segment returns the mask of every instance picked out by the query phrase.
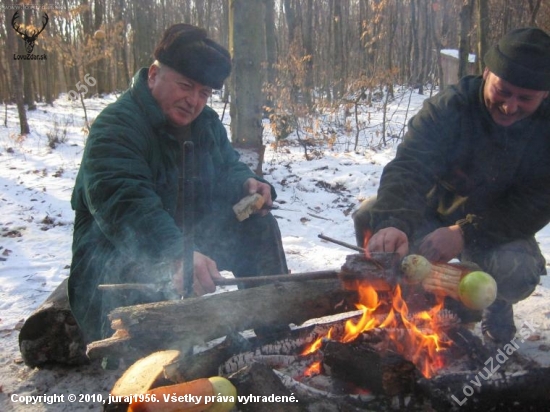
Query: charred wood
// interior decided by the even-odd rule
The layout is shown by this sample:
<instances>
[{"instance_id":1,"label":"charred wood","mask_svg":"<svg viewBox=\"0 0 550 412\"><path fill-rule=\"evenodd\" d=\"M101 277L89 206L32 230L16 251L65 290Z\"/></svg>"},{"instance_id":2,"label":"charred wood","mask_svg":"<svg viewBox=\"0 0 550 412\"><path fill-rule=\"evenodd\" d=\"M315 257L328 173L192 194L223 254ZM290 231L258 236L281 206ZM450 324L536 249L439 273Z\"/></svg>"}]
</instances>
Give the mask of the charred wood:
<instances>
[{"instance_id":1,"label":"charred wood","mask_svg":"<svg viewBox=\"0 0 550 412\"><path fill-rule=\"evenodd\" d=\"M236 353L240 353L251 349L251 343L238 333L233 333L226 336L224 340L219 344L211 348L196 354L187 354L184 358L165 366L164 371L166 378L176 382L184 382L217 375L220 365Z\"/></svg>"},{"instance_id":2,"label":"charred wood","mask_svg":"<svg viewBox=\"0 0 550 412\"><path fill-rule=\"evenodd\" d=\"M452 373L438 376L430 380L421 378L418 382L418 387L423 391L426 398L430 399L433 408L437 411L538 411L547 410L550 399L550 367L541 367L513 373L490 373L501 364L494 360L492 369L490 365L476 373L470 372Z\"/></svg>"},{"instance_id":3,"label":"charred wood","mask_svg":"<svg viewBox=\"0 0 550 412\"><path fill-rule=\"evenodd\" d=\"M345 343L330 341L321 348L324 355L323 365L325 372L343 382L350 382L363 389L370 391L375 394L383 394L391 396L413 392L414 387L416 367L399 355L389 352L380 352L374 349L369 344Z\"/></svg>"},{"instance_id":4,"label":"charred wood","mask_svg":"<svg viewBox=\"0 0 550 412\"><path fill-rule=\"evenodd\" d=\"M235 386L240 399L246 398L245 402L239 402L237 406L240 412L302 412L306 410L300 405L302 405L293 393L288 390L271 368L264 364L255 362L248 366L229 376L229 379ZM274 401L279 398L279 402Z\"/></svg>"},{"instance_id":5,"label":"charred wood","mask_svg":"<svg viewBox=\"0 0 550 412\"><path fill-rule=\"evenodd\" d=\"M357 254L347 255L345 263L341 268L340 277L349 288L357 288L357 283L367 283L375 289L379 291L388 290L398 282L398 271L397 267L398 261L395 254L390 253L384 254L377 254L376 259L369 259L363 254Z\"/></svg>"}]
</instances>

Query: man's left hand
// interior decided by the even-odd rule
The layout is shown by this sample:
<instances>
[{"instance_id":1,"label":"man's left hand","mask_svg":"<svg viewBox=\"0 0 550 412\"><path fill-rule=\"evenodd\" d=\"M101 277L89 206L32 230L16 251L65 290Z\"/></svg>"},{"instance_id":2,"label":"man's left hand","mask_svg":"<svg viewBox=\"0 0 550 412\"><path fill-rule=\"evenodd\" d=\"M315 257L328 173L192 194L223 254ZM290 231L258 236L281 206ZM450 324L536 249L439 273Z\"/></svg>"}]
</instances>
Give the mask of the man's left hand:
<instances>
[{"instance_id":1,"label":"man's left hand","mask_svg":"<svg viewBox=\"0 0 550 412\"><path fill-rule=\"evenodd\" d=\"M464 240L462 232L458 225L454 225L452 226L439 228L425 236L422 240L419 246L418 253L430 260L440 262L446 262L458 256L462 251L464 247Z\"/></svg>"},{"instance_id":2,"label":"man's left hand","mask_svg":"<svg viewBox=\"0 0 550 412\"><path fill-rule=\"evenodd\" d=\"M264 202L264 208L259 210L257 213L263 216L269 213L269 209L273 204L271 196L271 186L268 184L257 180L253 178L250 178L245 181L243 185L243 189L245 196L251 195L257 193L263 196Z\"/></svg>"}]
</instances>

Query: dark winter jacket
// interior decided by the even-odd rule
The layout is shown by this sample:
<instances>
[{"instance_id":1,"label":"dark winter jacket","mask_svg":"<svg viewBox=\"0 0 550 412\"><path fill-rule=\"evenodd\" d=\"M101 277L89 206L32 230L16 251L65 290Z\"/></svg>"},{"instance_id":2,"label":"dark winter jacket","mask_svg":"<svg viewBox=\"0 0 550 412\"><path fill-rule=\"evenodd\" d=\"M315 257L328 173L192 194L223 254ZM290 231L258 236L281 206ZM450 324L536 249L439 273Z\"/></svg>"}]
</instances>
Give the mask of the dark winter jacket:
<instances>
[{"instance_id":1,"label":"dark winter jacket","mask_svg":"<svg viewBox=\"0 0 550 412\"><path fill-rule=\"evenodd\" d=\"M462 219L466 246L485 247L532 236L550 221L550 105L547 99L533 115L508 127L503 127L494 123L482 100L483 81L481 77L468 76L452 87L425 101L423 107L409 123L405 138L398 148L396 156L384 169L375 205L371 214L371 226L374 231L391 226L401 229L413 240L426 220L435 216L444 225L451 225Z\"/></svg>"},{"instance_id":2,"label":"dark winter jacket","mask_svg":"<svg viewBox=\"0 0 550 412\"><path fill-rule=\"evenodd\" d=\"M182 232L174 222L178 198L178 168L182 155L182 144L170 133L166 118L150 92L147 83L147 69L141 69L132 80L131 87L115 102L102 111L93 124L86 145L71 201L76 214L73 241L73 256L69 286L71 302L79 320L85 317L98 284L109 278L124 281L124 273L132 273L133 279L141 273L145 282L162 282L163 268L182 256ZM190 135L194 144L198 178L195 188L195 216L198 221L217 208L236 203L243 196L243 184L249 177L256 177L247 165L239 161L239 154L232 148L223 125L213 109L206 107L192 124Z\"/></svg>"}]
</instances>

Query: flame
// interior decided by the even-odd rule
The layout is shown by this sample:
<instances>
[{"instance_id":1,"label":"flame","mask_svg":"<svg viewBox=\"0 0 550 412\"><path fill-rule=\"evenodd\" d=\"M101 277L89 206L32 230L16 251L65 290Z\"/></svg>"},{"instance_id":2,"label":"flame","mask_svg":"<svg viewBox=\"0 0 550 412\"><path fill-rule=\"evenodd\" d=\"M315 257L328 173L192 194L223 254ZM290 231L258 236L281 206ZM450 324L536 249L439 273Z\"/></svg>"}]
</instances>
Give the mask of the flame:
<instances>
[{"instance_id":1,"label":"flame","mask_svg":"<svg viewBox=\"0 0 550 412\"><path fill-rule=\"evenodd\" d=\"M345 327L345 334L342 340L344 342L349 342L355 339L361 332L372 329L376 327L376 320L372 314L379 307L378 295L376 291L372 286L359 284L359 288L358 290L360 303L356 305L357 308L363 311L363 315L357 324L355 324L351 321L346 322Z\"/></svg>"},{"instance_id":2,"label":"flame","mask_svg":"<svg viewBox=\"0 0 550 412\"><path fill-rule=\"evenodd\" d=\"M304 373L304 376L309 377L313 376L314 375L319 375L321 372L321 363L320 361L316 361L307 368Z\"/></svg>"},{"instance_id":3,"label":"flame","mask_svg":"<svg viewBox=\"0 0 550 412\"><path fill-rule=\"evenodd\" d=\"M331 339L332 337L332 332L333 328L331 327L326 335L319 338L315 341L309 346L301 353L302 356L310 354L315 352L320 349L321 345L322 345L323 339Z\"/></svg>"},{"instance_id":4,"label":"flame","mask_svg":"<svg viewBox=\"0 0 550 412\"><path fill-rule=\"evenodd\" d=\"M426 378L432 378L443 365L442 359L439 352L446 348L446 344L442 341L436 324L437 314L443 307L443 300L428 311L420 312L411 317L409 313L409 309L403 297L399 285L395 288L392 298L392 308L383 320L379 317L375 317L374 313L380 304L377 292L370 284L358 284L359 303L355 306L363 312L361 318L355 323L351 320L346 321L344 334L340 341L345 342L351 342L364 332L376 328L384 328L388 331L388 335L398 352L405 358L413 362ZM303 354L313 353L321 347L322 341L325 337L321 337L306 349ZM325 338L331 338L332 328ZM310 374L312 366L307 370Z\"/></svg>"},{"instance_id":5,"label":"flame","mask_svg":"<svg viewBox=\"0 0 550 412\"><path fill-rule=\"evenodd\" d=\"M367 247L368 244L373 234L371 230L367 229L366 229L363 234L364 235L363 248L365 251L365 256L370 259L371 257L371 255Z\"/></svg>"}]
</instances>

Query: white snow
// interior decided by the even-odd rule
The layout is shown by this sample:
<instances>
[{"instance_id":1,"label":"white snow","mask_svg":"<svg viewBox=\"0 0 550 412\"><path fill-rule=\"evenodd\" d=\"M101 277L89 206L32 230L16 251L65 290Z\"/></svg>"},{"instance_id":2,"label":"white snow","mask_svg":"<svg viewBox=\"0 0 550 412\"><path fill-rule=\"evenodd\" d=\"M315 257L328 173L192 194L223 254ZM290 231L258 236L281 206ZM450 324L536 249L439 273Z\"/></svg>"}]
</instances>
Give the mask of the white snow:
<instances>
[{"instance_id":1,"label":"white snow","mask_svg":"<svg viewBox=\"0 0 550 412\"><path fill-rule=\"evenodd\" d=\"M107 394L122 370L105 371L96 365L74 368L52 367L41 369L31 369L22 364L18 346L18 327L49 295L67 275L71 257L73 214L69 203L73 185L86 139L83 111L79 102L70 102L62 95L52 107L39 103L37 111L27 112L32 133L20 138L17 111L12 105L1 111L0 142L0 411L100 411L103 407L94 402L70 403L66 400L68 394ZM390 134L387 147L380 145L382 112L379 107L364 107L358 150L353 151L356 127L352 116L344 120L341 114L331 114L318 119L316 146L307 148L312 160L304 159L304 150L292 136L276 146L269 128L265 127L265 142L267 146L264 163L265 177L277 188L279 209L272 212L277 216L290 269L295 272L340 268L351 250L317 238L320 233L350 243L355 243L351 212L366 198L376 193L383 166L394 156L398 140L392 136L402 137L406 121L419 109L424 97L411 90L398 89L396 97L389 107L387 130ZM550 277L544 277L533 295L516 306L516 324L520 327L525 320L537 326L530 340L522 343L519 352L546 366L550 358L545 348L549 335L549 319ZM21 396L65 394L65 402L48 405L44 403L23 404ZM85 99L89 119L93 120L103 107L117 98L113 94L103 98ZM550 230L548 226L537 235L545 257L550 260ZM61 141L54 149L47 144L56 134ZM211 105L221 113L223 109L222 103L215 101ZM230 122L226 113L224 123Z\"/></svg>"}]
</instances>

